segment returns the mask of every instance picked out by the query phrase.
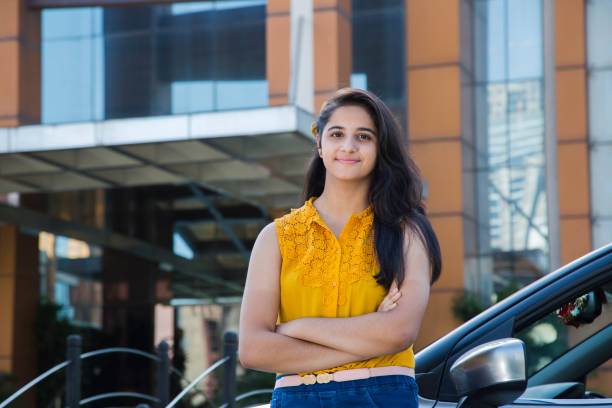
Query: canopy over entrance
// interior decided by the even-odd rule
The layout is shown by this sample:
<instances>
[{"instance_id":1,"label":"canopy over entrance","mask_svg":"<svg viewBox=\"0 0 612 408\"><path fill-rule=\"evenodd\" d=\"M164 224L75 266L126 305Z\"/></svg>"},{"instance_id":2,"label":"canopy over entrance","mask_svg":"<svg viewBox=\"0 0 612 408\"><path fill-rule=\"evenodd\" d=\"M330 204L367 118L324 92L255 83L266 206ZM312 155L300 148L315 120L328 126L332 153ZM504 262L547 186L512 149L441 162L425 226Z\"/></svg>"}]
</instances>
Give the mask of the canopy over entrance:
<instances>
[{"instance_id":1,"label":"canopy over entrance","mask_svg":"<svg viewBox=\"0 0 612 408\"><path fill-rule=\"evenodd\" d=\"M39 125L0 129L0 193L35 193L52 196L61 192L103 190L107 196L122 197L126 191L143 193L158 208L170 214L173 232L180 235L194 253L194 259L186 259L148 240L113 228L117 221L106 222L103 229L63 219L52 213L0 204L0 222L16 224L33 231L45 231L82 240L100 246L130 253L159 264L161 269L172 272L175 296L195 296L213 299L219 296L235 296L241 294L250 248L259 231L270 219L269 212L288 209L299 204L305 169L313 151L314 140L310 133L312 115L294 106L284 106L219 112L49 125ZM194 278L201 283L194 286Z\"/></svg>"}]
</instances>

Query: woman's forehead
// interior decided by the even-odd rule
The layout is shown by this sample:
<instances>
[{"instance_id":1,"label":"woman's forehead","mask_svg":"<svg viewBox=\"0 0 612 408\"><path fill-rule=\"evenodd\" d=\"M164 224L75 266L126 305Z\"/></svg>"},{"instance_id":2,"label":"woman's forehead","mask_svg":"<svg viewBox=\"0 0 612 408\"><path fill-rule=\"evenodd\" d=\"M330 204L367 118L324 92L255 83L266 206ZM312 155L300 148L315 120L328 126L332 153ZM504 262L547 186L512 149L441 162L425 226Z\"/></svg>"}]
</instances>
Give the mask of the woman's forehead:
<instances>
[{"instance_id":1,"label":"woman's forehead","mask_svg":"<svg viewBox=\"0 0 612 408\"><path fill-rule=\"evenodd\" d=\"M345 106L341 106L335 109L331 115L325 127L329 128L333 126L339 126L345 128L357 128L362 127L371 129L375 131L375 125L373 120L368 111L364 107L357 105L349 105Z\"/></svg>"}]
</instances>

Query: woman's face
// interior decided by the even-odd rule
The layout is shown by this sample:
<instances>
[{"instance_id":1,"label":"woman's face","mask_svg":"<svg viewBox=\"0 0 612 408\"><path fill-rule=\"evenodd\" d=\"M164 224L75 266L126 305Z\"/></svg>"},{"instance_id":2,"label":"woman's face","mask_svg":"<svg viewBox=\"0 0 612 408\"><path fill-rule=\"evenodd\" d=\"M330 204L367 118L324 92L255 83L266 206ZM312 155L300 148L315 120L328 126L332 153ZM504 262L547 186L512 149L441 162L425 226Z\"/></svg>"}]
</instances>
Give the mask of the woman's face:
<instances>
[{"instance_id":1,"label":"woman's face","mask_svg":"<svg viewBox=\"0 0 612 408\"><path fill-rule=\"evenodd\" d=\"M375 166L377 154L377 130L371 117L366 109L357 105L339 107L333 112L323 130L318 136L319 155L322 159L326 169L327 177L331 176L343 181L354 181L365 180L369 178Z\"/></svg>"}]
</instances>

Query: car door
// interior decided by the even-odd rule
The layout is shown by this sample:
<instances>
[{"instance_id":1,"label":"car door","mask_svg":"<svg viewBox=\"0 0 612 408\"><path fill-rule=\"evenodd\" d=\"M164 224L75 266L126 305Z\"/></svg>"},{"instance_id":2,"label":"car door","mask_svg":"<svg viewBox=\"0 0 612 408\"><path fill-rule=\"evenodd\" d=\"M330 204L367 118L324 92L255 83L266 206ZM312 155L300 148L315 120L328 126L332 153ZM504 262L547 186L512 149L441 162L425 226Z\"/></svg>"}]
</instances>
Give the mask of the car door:
<instances>
[{"instance_id":1,"label":"car door","mask_svg":"<svg viewBox=\"0 0 612 408\"><path fill-rule=\"evenodd\" d=\"M506 300L503 307L496 308L496 313L456 341L449 354L439 381L439 386L435 406L443 408L451 408L457 405L459 399L449 374L449 369L459 356L472 348L489 341L509 337L516 337L529 341L530 336L534 337L534 331L540 331L539 336L553 338L543 328L555 328L564 326L556 315L556 311L576 299L593 291L599 290L612 282L612 245L609 246L569 265L562 271L533 284L535 289L527 289ZM546 366L556 367L550 363L559 360L562 364L568 350L572 349L579 341L572 338L572 327L566 327L563 335L559 331L555 340L564 347L547 352L550 361L534 361L543 350L531 344L526 344L528 365L531 364L528 375L537 379L540 372L549 372L546 381L557 382L563 372L560 368L556 371ZM523 398L508 406L525 407L539 407L555 405L566 406L612 406L612 399L606 398L580 399L566 398ZM612 321L612 304L603 319L599 318L598 323L604 328L609 326ZM612 328L598 339L606 344L612 343ZM423 398L423 406L427 406L432 399ZM575 382L583 379L570 377ZM588 364L596 365L597 361L592 361ZM598 358L605 358L605 353ZM535 380L533 386L539 385ZM563 368L563 364L556 365ZM612 345L609 348L612 353Z\"/></svg>"}]
</instances>

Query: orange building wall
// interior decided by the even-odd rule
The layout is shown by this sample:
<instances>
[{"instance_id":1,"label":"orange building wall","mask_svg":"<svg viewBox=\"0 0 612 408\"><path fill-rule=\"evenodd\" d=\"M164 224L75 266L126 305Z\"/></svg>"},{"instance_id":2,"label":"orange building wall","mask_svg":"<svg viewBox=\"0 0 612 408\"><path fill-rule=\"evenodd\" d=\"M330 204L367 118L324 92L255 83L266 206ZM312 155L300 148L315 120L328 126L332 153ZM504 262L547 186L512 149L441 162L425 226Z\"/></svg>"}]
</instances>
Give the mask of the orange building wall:
<instances>
[{"instance_id":1,"label":"orange building wall","mask_svg":"<svg viewBox=\"0 0 612 408\"><path fill-rule=\"evenodd\" d=\"M37 348L35 331L34 333L39 292L38 251L37 236L28 236L19 232L19 227L10 225L0 226L0 321L2 325L0 332L0 372L13 374L17 380L17 385L21 386L36 377L36 352ZM27 392L20 400L20 406L26 407L35 405L35 396L33 392Z\"/></svg>"},{"instance_id":2,"label":"orange building wall","mask_svg":"<svg viewBox=\"0 0 612 408\"><path fill-rule=\"evenodd\" d=\"M288 90L291 60L290 55L290 0L268 0L266 8L266 77L268 81L269 97L269 106L276 106L288 104Z\"/></svg>"},{"instance_id":3,"label":"orange building wall","mask_svg":"<svg viewBox=\"0 0 612 408\"><path fill-rule=\"evenodd\" d=\"M561 239L561 260L564 264L592 250L590 211L590 191L587 126L587 81L585 23L585 0L556 0L555 5L555 41L557 112L557 147L560 223Z\"/></svg>"},{"instance_id":4,"label":"orange building wall","mask_svg":"<svg viewBox=\"0 0 612 408\"><path fill-rule=\"evenodd\" d=\"M462 123L461 38L461 11L466 5L463 0L406 0L407 109L408 135L411 151L428 185L428 197L426 201L430 218L441 245L443 266L441 278L432 288L428 308L414 349L418 350L445 334L461 323L452 315L452 300L464 287L463 271L465 259L464 244L467 218L464 209L464 191L469 180L464 174L465 146Z\"/></svg>"},{"instance_id":5,"label":"orange building wall","mask_svg":"<svg viewBox=\"0 0 612 408\"><path fill-rule=\"evenodd\" d=\"M40 12L27 9L24 1L16 0L2 0L0 6L0 68L0 127L10 127L22 124L34 124L40 122Z\"/></svg>"},{"instance_id":6,"label":"orange building wall","mask_svg":"<svg viewBox=\"0 0 612 408\"><path fill-rule=\"evenodd\" d=\"M317 114L323 102L329 98L334 91L340 88L349 86L352 69L352 55L351 4L350 0L313 0L313 24L314 32L313 39L314 61L314 102L313 111ZM290 79L291 61L290 39L291 35L290 16L290 0L269 0L267 4L266 39L266 72L269 89L269 105L274 106L288 104L288 88Z\"/></svg>"},{"instance_id":7,"label":"orange building wall","mask_svg":"<svg viewBox=\"0 0 612 408\"><path fill-rule=\"evenodd\" d=\"M314 38L314 87L315 91L314 100L314 113L318 113L322 105L337 89L349 86L352 69L352 39L351 4L350 0L313 0Z\"/></svg>"},{"instance_id":8,"label":"orange building wall","mask_svg":"<svg viewBox=\"0 0 612 408\"><path fill-rule=\"evenodd\" d=\"M15 292L16 248L15 231L16 227L6 227L0 227L0 320L7 329L0 330L0 372L12 372L13 364L13 355L14 341L13 336L14 316Z\"/></svg>"}]
</instances>

